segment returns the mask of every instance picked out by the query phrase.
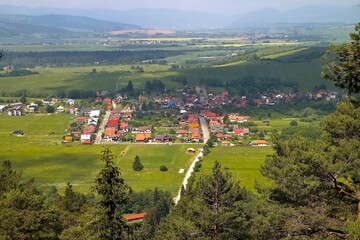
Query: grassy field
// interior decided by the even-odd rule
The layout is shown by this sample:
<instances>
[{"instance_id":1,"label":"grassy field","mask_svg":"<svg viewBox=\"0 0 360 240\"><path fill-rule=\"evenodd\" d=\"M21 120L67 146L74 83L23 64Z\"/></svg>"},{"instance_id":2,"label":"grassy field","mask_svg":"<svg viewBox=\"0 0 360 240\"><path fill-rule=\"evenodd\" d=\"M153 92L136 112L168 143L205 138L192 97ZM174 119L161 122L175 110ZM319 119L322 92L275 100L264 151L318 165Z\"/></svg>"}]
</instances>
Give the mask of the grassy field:
<instances>
[{"instance_id":1,"label":"grassy field","mask_svg":"<svg viewBox=\"0 0 360 240\"><path fill-rule=\"evenodd\" d=\"M61 143L62 136L66 133L65 130L74 117L67 115L32 115L17 117L12 117L4 115L0 115L0 125L2 126L0 130L0 160L11 160L16 170L23 170L23 178L35 178L37 184L41 187L57 186L61 190L65 187L67 182L71 182L74 186L75 190L88 193L93 183L96 175L102 167L102 163L99 161L100 153L105 145L99 145L85 146L77 144L65 145ZM116 157L114 161L120 169L127 184L137 191L157 188L170 191L174 196L177 192L184 176L178 173L180 168L188 168L193 159L194 155L187 154L186 150L190 145L140 145L133 144L129 145L111 145L110 148ZM145 169L139 173L132 170L132 163L136 155L139 155ZM9 133L18 129L23 130L26 134L21 137L14 136ZM168 172L160 172L159 167L162 165L168 166ZM123 151L127 153L121 156Z\"/></svg>"},{"instance_id":2,"label":"grassy field","mask_svg":"<svg viewBox=\"0 0 360 240\"><path fill-rule=\"evenodd\" d=\"M174 70L170 70L170 67L165 65L152 65L140 64L145 72L135 72L130 65L75 67L61 68L40 68L34 69L40 74L18 77L4 77L0 78L0 90L8 92L14 92L20 89L27 89L35 93L40 93L49 95L56 94L60 91L79 90L114 90L115 87L121 88L127 85L128 81L131 80L135 88L144 88L146 81L158 79L164 82L167 88L180 87L183 85L171 80L180 77L186 78L191 85L198 85L200 79L215 78L224 83L229 81L248 76L276 78L281 80L299 83L300 90L311 90L316 86L324 84L331 88L331 83L321 78L322 64L320 57L325 48L318 48L314 47L304 48L299 48L295 46L284 46L280 47L275 44L273 48L269 47L259 49L258 53L261 58L272 59L247 62L243 61L221 65L214 67L205 67L192 69ZM186 59L196 59L200 56L220 55L222 51L216 50L199 51L189 52L179 56L169 58L168 62L179 61L186 61ZM97 69L97 74L90 74L93 68ZM224 54L229 52L229 50L222 50Z\"/></svg>"},{"instance_id":3,"label":"grassy field","mask_svg":"<svg viewBox=\"0 0 360 240\"><path fill-rule=\"evenodd\" d=\"M231 171L232 175L235 179L240 180L241 185L246 187L247 190L254 191L254 186L255 180L261 184L267 184L266 180L261 174L259 170L261 166L265 159L266 155L272 154L272 147L255 147L247 146L225 147L219 147L210 148L210 153L205 157L201 167L200 174L206 174L210 173L216 159L221 163L222 167L226 167Z\"/></svg>"}]
</instances>

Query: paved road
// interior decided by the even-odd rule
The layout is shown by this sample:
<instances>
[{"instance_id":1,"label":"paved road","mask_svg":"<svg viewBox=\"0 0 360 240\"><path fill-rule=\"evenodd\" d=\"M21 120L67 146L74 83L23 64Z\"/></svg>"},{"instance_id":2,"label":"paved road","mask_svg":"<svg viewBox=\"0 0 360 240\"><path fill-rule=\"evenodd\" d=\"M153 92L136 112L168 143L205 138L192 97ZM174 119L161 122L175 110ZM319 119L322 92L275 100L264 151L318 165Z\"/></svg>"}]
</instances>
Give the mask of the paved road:
<instances>
[{"instance_id":1,"label":"paved road","mask_svg":"<svg viewBox=\"0 0 360 240\"><path fill-rule=\"evenodd\" d=\"M190 167L186 174L183 182L182 185L186 190L186 188L188 181L188 180L192 174L194 167L196 163L197 162L198 162L203 155L202 149L198 154L193 162ZM180 189L177 196L175 197L174 202L176 204L177 204L181 197L181 187Z\"/></svg>"},{"instance_id":2,"label":"paved road","mask_svg":"<svg viewBox=\"0 0 360 240\"><path fill-rule=\"evenodd\" d=\"M203 156L202 148L201 150L196 157L191 165L184 178L182 185L186 189L187 184L188 180L192 174L195 165ZM202 128L203 134L203 138L205 144L208 140L210 136L208 125L205 118L204 117L200 117L200 123ZM181 186L180 189L177 196L176 196L174 200L175 204L177 204L181 197L180 192L181 194Z\"/></svg>"},{"instance_id":3,"label":"paved road","mask_svg":"<svg viewBox=\"0 0 360 240\"><path fill-rule=\"evenodd\" d=\"M110 116L111 112L109 109L105 114L103 119L100 125L99 130L97 133L96 138L94 142L94 144L100 144L101 142L103 131L104 133L106 123L107 123Z\"/></svg>"},{"instance_id":4,"label":"paved road","mask_svg":"<svg viewBox=\"0 0 360 240\"><path fill-rule=\"evenodd\" d=\"M203 136L203 143L205 144L208 140L210 137L209 129L206 119L203 117L198 118L200 119L200 123L202 128Z\"/></svg>"}]
</instances>

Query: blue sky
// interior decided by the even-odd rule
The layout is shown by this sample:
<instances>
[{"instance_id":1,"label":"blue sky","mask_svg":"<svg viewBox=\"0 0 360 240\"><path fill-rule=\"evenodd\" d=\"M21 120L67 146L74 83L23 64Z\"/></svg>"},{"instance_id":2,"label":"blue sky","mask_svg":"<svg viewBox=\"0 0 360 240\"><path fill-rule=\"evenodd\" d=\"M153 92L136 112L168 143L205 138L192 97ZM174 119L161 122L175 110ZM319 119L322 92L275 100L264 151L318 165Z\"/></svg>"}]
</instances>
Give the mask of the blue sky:
<instances>
[{"instance_id":1,"label":"blue sky","mask_svg":"<svg viewBox=\"0 0 360 240\"><path fill-rule=\"evenodd\" d=\"M223 13L241 13L259 10L266 8L275 8L281 10L285 10L308 5L336 5L347 6L360 5L360 0L0 0L0 5L19 5L31 7L69 8L106 8L116 10L125 10L133 8L171 8L185 10L192 10Z\"/></svg>"}]
</instances>

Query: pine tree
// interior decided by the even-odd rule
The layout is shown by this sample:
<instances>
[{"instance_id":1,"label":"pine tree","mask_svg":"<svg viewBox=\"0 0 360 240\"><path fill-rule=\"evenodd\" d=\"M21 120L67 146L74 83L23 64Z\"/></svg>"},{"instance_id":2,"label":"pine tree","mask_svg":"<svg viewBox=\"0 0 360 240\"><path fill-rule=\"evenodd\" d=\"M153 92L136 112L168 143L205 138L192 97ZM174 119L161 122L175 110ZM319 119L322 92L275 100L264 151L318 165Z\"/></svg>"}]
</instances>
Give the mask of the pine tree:
<instances>
[{"instance_id":1,"label":"pine tree","mask_svg":"<svg viewBox=\"0 0 360 240\"><path fill-rule=\"evenodd\" d=\"M56 239L62 229L59 218L59 212L53 209L49 209L45 202L45 196L36 187L33 179L25 181L21 181L21 173L12 170L11 161L5 161L0 169L0 239Z\"/></svg>"},{"instance_id":2,"label":"pine tree","mask_svg":"<svg viewBox=\"0 0 360 240\"><path fill-rule=\"evenodd\" d=\"M128 201L130 187L124 183L124 179L120 178L121 173L119 169L114 166L113 160L115 157L112 153L109 148L105 148L102 152L100 160L105 164L103 168L99 173L95 180L94 190L99 194L101 199L98 204L99 209L98 213L98 217L95 222L95 226L97 239L111 240L116 239L123 239L127 226L122 214L121 207L125 205Z\"/></svg>"},{"instance_id":3,"label":"pine tree","mask_svg":"<svg viewBox=\"0 0 360 240\"><path fill-rule=\"evenodd\" d=\"M359 84L360 78L360 24L359 22L355 27L355 33L350 33L351 43L343 43L341 46L331 45L330 48L323 57L324 63L322 77L326 79L330 80L334 82L335 86L346 89L349 95L355 94L360 92L360 86Z\"/></svg>"},{"instance_id":4,"label":"pine tree","mask_svg":"<svg viewBox=\"0 0 360 240\"><path fill-rule=\"evenodd\" d=\"M133 170L137 171L141 171L143 169L143 165L142 164L139 156L137 154L134 159L133 166Z\"/></svg>"},{"instance_id":5,"label":"pine tree","mask_svg":"<svg viewBox=\"0 0 360 240\"><path fill-rule=\"evenodd\" d=\"M232 180L230 172L226 171L222 169L220 163L216 161L211 174L207 175L201 175L192 188L188 188L178 204L172 210L168 216L161 222L155 235L155 239L246 239L248 235L249 224L248 217L245 211L245 205L248 201L248 195L245 189L240 187L239 183Z\"/></svg>"}]
</instances>

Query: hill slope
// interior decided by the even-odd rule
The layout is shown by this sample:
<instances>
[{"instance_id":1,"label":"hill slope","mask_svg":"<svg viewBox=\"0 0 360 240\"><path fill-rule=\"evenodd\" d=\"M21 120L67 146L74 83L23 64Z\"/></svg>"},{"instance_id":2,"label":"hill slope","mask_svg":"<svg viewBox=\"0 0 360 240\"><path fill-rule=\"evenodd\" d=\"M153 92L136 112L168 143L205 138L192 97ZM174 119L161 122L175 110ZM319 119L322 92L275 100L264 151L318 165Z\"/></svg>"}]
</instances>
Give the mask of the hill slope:
<instances>
[{"instance_id":1,"label":"hill slope","mask_svg":"<svg viewBox=\"0 0 360 240\"><path fill-rule=\"evenodd\" d=\"M116 30L135 29L140 29L139 26L108 21L100 20L92 18L80 16L58 15L26 16L28 15L0 15L0 30L1 36L10 37L10 36L38 34L66 34L80 32L108 32Z\"/></svg>"}]
</instances>

